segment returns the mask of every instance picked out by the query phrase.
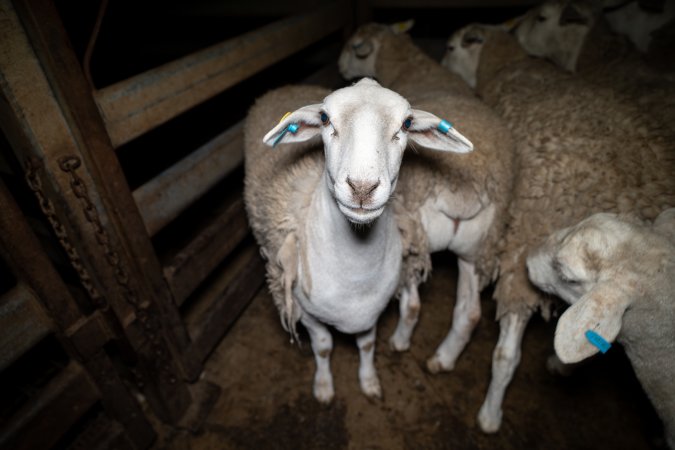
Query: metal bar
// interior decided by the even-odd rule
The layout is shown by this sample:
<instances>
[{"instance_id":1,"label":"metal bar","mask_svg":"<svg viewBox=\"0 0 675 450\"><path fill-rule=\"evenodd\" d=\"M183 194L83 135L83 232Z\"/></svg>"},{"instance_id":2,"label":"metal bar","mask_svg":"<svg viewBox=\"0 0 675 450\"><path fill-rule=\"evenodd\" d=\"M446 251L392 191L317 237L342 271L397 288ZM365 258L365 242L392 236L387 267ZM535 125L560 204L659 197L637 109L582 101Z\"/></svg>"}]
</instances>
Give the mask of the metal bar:
<instances>
[{"instance_id":1,"label":"metal bar","mask_svg":"<svg viewBox=\"0 0 675 450\"><path fill-rule=\"evenodd\" d=\"M140 210L148 234L153 235L174 219L183 211L238 166L243 161L243 121L235 125L177 163L133 192L133 196Z\"/></svg>"},{"instance_id":2,"label":"metal bar","mask_svg":"<svg viewBox=\"0 0 675 450\"><path fill-rule=\"evenodd\" d=\"M181 304L229 253L234 249L249 232L242 198L239 196L232 201L224 211L202 230L176 255L172 259L163 270L178 304Z\"/></svg>"},{"instance_id":3,"label":"metal bar","mask_svg":"<svg viewBox=\"0 0 675 450\"><path fill-rule=\"evenodd\" d=\"M315 11L290 17L226 41L102 89L96 93L96 100L114 146L117 147L152 129L194 106L341 28L346 21L349 11L340 0L320 7Z\"/></svg>"},{"instance_id":4,"label":"metal bar","mask_svg":"<svg viewBox=\"0 0 675 450\"><path fill-rule=\"evenodd\" d=\"M39 304L33 293L24 284L20 284L0 297L0 345L0 371L2 371L50 332L50 326L37 305Z\"/></svg>"},{"instance_id":5,"label":"metal bar","mask_svg":"<svg viewBox=\"0 0 675 450\"><path fill-rule=\"evenodd\" d=\"M72 425L98 400L100 395L91 383L79 364L72 362L47 384L45 388L32 400L23 406L12 418L0 428L0 448L16 450L50 449Z\"/></svg>"}]
</instances>

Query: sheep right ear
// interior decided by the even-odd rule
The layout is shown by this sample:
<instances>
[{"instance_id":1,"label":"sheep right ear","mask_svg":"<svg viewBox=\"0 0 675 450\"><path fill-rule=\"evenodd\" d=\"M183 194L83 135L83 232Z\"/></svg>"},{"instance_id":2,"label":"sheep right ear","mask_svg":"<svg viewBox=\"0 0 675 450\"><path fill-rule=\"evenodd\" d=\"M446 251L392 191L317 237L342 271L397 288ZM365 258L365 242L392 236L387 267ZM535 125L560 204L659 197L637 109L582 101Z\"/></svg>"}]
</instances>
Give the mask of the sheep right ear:
<instances>
[{"instance_id":1,"label":"sheep right ear","mask_svg":"<svg viewBox=\"0 0 675 450\"><path fill-rule=\"evenodd\" d=\"M322 104L315 104L303 107L291 113L285 115L277 125L264 136L263 141L266 145L273 147L280 143L303 142L308 140L320 134L322 125L320 117Z\"/></svg>"},{"instance_id":2,"label":"sheep right ear","mask_svg":"<svg viewBox=\"0 0 675 450\"><path fill-rule=\"evenodd\" d=\"M629 294L615 286L608 283L600 283L566 310L560 318L555 331L554 344L555 352L563 363L576 363L597 353L599 348L590 343L586 336L586 332L590 330L598 334L608 342L613 342L621 330L623 314L631 303Z\"/></svg>"}]
</instances>

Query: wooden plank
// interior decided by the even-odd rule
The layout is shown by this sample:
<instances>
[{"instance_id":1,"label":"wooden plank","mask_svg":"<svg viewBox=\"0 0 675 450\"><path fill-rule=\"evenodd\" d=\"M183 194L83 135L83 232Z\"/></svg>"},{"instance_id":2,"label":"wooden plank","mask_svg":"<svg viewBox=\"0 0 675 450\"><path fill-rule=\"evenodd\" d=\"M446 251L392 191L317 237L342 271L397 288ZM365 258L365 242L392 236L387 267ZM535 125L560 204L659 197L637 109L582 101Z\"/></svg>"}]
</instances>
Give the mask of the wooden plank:
<instances>
[{"instance_id":1,"label":"wooden plank","mask_svg":"<svg viewBox=\"0 0 675 450\"><path fill-rule=\"evenodd\" d=\"M343 1L335 1L324 5L315 11L296 15L226 41L102 89L96 93L96 100L114 147L119 146L165 122L192 107L313 43L342 27L348 15L349 8L345 6Z\"/></svg>"},{"instance_id":2,"label":"wooden plank","mask_svg":"<svg viewBox=\"0 0 675 450\"><path fill-rule=\"evenodd\" d=\"M137 204L149 235L154 235L200 197L237 167L243 161L243 121L235 125L177 163L133 192L133 196Z\"/></svg>"},{"instance_id":3,"label":"wooden plank","mask_svg":"<svg viewBox=\"0 0 675 450\"><path fill-rule=\"evenodd\" d=\"M164 269L164 273L178 303L181 304L194 290L233 249L239 244L249 231L242 198L238 196L232 200L222 213L213 220L191 240L189 244L173 257Z\"/></svg>"},{"instance_id":4,"label":"wooden plank","mask_svg":"<svg viewBox=\"0 0 675 450\"><path fill-rule=\"evenodd\" d=\"M190 314L188 321L188 326L193 338L194 352L200 360L205 360L253 298L264 282L265 272L264 262L260 256L256 245L250 245L242 250L216 279L208 289L204 291L196 301L198 305Z\"/></svg>"},{"instance_id":5,"label":"wooden plank","mask_svg":"<svg viewBox=\"0 0 675 450\"><path fill-rule=\"evenodd\" d=\"M0 372L6 368L20 356L30 349L50 332L50 325L39 309L37 300L32 292L24 284L20 284L0 297L0 343Z\"/></svg>"},{"instance_id":6,"label":"wooden plank","mask_svg":"<svg viewBox=\"0 0 675 450\"><path fill-rule=\"evenodd\" d=\"M35 398L23 406L7 423L0 425L0 448L6 449L19 450L47 449L52 447L65 433L99 399L99 394L96 389L91 383L79 364L72 362L55 376Z\"/></svg>"}]
</instances>

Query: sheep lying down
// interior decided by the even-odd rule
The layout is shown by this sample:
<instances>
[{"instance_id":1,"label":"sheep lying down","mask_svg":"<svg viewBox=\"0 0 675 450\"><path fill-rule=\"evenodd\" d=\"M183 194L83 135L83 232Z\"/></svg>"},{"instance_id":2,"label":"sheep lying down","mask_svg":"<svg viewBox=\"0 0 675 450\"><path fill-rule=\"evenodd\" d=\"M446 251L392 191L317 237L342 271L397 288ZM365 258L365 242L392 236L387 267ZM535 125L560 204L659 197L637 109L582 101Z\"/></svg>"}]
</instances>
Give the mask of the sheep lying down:
<instances>
[{"instance_id":1,"label":"sheep lying down","mask_svg":"<svg viewBox=\"0 0 675 450\"><path fill-rule=\"evenodd\" d=\"M628 217L607 213L595 214L571 227L560 230L551 235L545 243L530 253L527 263L530 280L542 290L560 297L571 305L559 319L555 335L554 348L561 361L573 364L606 349L615 340L622 344L637 376L664 423L667 442L671 448L675 448L675 207L661 213L652 225Z\"/></svg>"},{"instance_id":2,"label":"sheep lying down","mask_svg":"<svg viewBox=\"0 0 675 450\"><path fill-rule=\"evenodd\" d=\"M359 378L362 391L369 396L381 396L381 388L374 364L375 325L379 316L399 287L402 258L411 247L404 243L414 226L400 226L391 204L404 151L409 141L431 150L443 152L470 152L473 148L471 142L454 129L438 128L442 118L421 110L413 109L403 97L368 78L354 85L329 93L320 88L301 86L281 88L258 99L248 114L245 125L245 203L251 227L267 263L267 280L284 327L294 336L298 320L308 330L316 363L313 393L320 402L330 402L334 395L330 361L332 342L329 325L342 332L355 335L360 354Z\"/></svg>"}]
</instances>

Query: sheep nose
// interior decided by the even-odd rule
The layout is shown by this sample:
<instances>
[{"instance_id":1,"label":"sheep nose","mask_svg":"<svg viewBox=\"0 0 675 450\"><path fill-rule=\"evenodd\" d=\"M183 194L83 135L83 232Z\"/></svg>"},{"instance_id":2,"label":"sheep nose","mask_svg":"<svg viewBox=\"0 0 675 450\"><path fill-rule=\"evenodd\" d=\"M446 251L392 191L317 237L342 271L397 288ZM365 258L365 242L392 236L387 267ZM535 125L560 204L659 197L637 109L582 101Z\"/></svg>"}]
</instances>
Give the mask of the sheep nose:
<instances>
[{"instance_id":1,"label":"sheep nose","mask_svg":"<svg viewBox=\"0 0 675 450\"><path fill-rule=\"evenodd\" d=\"M351 180L348 176L345 182L350 186L354 200L358 202L362 205L372 200L371 195L380 184L380 179L374 182L369 180Z\"/></svg>"}]
</instances>

